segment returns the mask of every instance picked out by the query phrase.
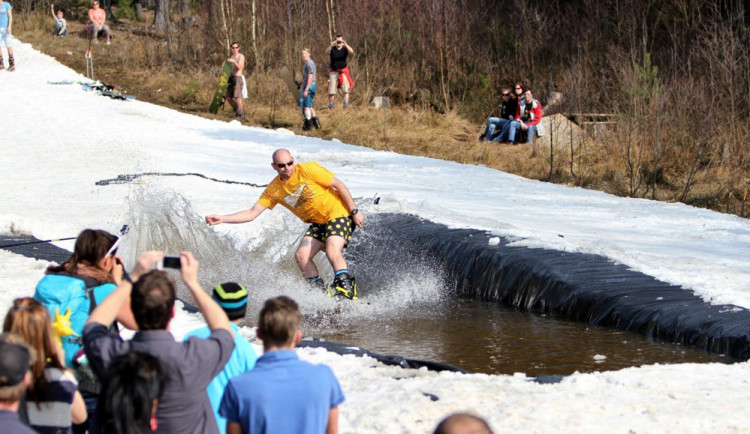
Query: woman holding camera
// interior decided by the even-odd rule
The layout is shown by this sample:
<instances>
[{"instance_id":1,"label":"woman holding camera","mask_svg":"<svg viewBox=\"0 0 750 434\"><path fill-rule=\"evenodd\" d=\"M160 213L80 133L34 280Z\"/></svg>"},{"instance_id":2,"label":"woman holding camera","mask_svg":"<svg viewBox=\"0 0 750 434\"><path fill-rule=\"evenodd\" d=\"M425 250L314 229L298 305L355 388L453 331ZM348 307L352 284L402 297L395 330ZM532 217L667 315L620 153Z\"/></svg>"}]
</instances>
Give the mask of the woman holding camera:
<instances>
[{"instance_id":1,"label":"woman holding camera","mask_svg":"<svg viewBox=\"0 0 750 434\"><path fill-rule=\"evenodd\" d=\"M103 230L86 229L77 236L73 254L67 261L58 266L50 266L45 275L37 285L34 298L47 308L52 318L52 323L60 338L64 353L64 365L75 371L79 382L79 388L86 402L86 406L89 411L88 429L90 433L99 433L95 413L96 403L101 387L85 361L81 340L84 325L91 311L109 295L123 279L124 270L121 259L116 256L119 238ZM126 327L133 330L138 329L128 302L117 315L117 320Z\"/></svg>"}]
</instances>

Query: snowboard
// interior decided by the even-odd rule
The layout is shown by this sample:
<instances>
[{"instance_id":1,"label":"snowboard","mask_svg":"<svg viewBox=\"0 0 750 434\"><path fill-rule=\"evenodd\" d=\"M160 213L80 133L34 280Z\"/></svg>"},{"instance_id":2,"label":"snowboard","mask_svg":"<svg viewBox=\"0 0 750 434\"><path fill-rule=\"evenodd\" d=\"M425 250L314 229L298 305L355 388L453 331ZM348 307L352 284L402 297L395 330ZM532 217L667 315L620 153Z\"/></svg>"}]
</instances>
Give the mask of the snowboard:
<instances>
[{"instance_id":1,"label":"snowboard","mask_svg":"<svg viewBox=\"0 0 750 434\"><path fill-rule=\"evenodd\" d=\"M291 93L294 100L295 104L299 104L300 96L301 95L300 88L297 83L294 79L294 76L287 66L283 66L281 69L281 77L285 83L287 87Z\"/></svg>"},{"instance_id":2,"label":"snowboard","mask_svg":"<svg viewBox=\"0 0 750 434\"><path fill-rule=\"evenodd\" d=\"M219 83L209 108L210 113L216 114L219 108L222 104L226 90L228 86L228 81L233 68L233 64L231 62L225 61L223 65L219 79Z\"/></svg>"}]
</instances>

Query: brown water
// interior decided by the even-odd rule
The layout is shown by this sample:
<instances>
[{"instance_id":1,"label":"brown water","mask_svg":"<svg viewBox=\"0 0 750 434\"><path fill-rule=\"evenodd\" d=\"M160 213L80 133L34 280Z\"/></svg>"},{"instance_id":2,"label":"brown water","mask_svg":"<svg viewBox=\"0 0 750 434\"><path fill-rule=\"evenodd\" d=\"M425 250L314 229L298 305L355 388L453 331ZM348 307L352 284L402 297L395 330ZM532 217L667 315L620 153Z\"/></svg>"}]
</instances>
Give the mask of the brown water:
<instances>
[{"instance_id":1,"label":"brown water","mask_svg":"<svg viewBox=\"0 0 750 434\"><path fill-rule=\"evenodd\" d=\"M308 328L305 334L353 346L358 346L377 353L447 363L469 371L493 374L509 374L521 372L531 375L568 375L576 371L584 372L614 370L647 364L661 364L695 362L700 363L714 362L729 363L737 361L729 357L707 353L699 349L650 340L641 335L598 326L592 326L546 315L533 314L503 307L495 303L467 300L447 300L438 308L425 312L417 311L395 318L366 319L348 323L345 328L334 327Z\"/></svg>"}]
</instances>

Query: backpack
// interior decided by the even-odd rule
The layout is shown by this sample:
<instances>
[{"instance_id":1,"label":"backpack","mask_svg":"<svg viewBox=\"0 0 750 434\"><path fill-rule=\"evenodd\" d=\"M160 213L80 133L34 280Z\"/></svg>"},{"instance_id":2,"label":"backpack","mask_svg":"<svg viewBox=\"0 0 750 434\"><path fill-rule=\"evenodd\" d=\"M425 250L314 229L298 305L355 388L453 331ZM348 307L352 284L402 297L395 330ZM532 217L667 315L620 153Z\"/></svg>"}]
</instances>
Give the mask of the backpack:
<instances>
[{"instance_id":1,"label":"backpack","mask_svg":"<svg viewBox=\"0 0 750 434\"><path fill-rule=\"evenodd\" d=\"M84 325L88 318L90 313L96 306L94 291L108 295L117 287L111 283L102 284L93 278L65 273L45 275L37 285L33 298L45 306L49 312L53 326L61 340L65 355L65 367L76 369L74 358L82 348L82 335Z\"/></svg>"}]
</instances>

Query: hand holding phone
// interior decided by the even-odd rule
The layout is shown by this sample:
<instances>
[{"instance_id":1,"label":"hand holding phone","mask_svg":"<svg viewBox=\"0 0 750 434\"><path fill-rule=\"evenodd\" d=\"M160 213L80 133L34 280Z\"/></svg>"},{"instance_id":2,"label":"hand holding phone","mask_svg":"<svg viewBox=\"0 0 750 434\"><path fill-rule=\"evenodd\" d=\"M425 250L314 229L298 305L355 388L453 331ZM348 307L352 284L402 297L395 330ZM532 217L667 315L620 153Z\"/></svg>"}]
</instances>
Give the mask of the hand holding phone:
<instances>
[{"instance_id":1,"label":"hand holding phone","mask_svg":"<svg viewBox=\"0 0 750 434\"><path fill-rule=\"evenodd\" d=\"M164 268L181 269L181 264L179 256L165 256L158 264L157 268L162 269Z\"/></svg>"}]
</instances>

